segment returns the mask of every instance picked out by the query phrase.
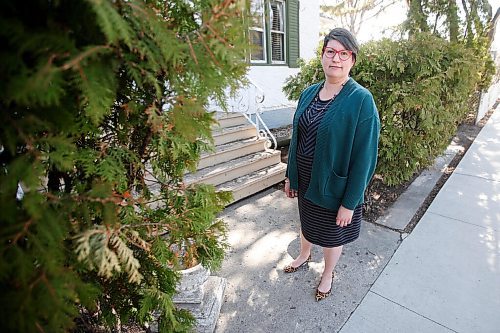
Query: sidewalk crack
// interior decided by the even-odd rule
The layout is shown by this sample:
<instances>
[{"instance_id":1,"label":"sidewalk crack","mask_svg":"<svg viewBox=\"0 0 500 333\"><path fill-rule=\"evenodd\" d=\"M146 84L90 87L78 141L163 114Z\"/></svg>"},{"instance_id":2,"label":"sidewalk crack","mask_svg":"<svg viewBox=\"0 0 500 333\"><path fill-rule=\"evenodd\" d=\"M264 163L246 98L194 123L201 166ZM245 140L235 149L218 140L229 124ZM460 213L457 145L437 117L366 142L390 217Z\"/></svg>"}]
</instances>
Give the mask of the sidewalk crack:
<instances>
[{"instance_id":1,"label":"sidewalk crack","mask_svg":"<svg viewBox=\"0 0 500 333\"><path fill-rule=\"evenodd\" d=\"M496 183L500 183L500 181L495 179L489 178L482 176L476 175L465 173L458 171L454 171L453 173L460 175L471 177L472 177L484 180L490 181Z\"/></svg>"},{"instance_id":2,"label":"sidewalk crack","mask_svg":"<svg viewBox=\"0 0 500 333\"><path fill-rule=\"evenodd\" d=\"M456 218L441 214L436 212L430 211L429 211L425 213L427 213L431 214L456 221L466 224L482 228L488 230L488 231L491 230L495 232L499 232L500 230L500 229L493 227L489 226L484 226L476 224Z\"/></svg>"},{"instance_id":3,"label":"sidewalk crack","mask_svg":"<svg viewBox=\"0 0 500 333\"><path fill-rule=\"evenodd\" d=\"M449 330L452 332L459 333L459 332L452 329L432 319L413 310L390 299L377 293L373 291L369 291L376 295L386 300L403 308L421 317Z\"/></svg>"}]
</instances>

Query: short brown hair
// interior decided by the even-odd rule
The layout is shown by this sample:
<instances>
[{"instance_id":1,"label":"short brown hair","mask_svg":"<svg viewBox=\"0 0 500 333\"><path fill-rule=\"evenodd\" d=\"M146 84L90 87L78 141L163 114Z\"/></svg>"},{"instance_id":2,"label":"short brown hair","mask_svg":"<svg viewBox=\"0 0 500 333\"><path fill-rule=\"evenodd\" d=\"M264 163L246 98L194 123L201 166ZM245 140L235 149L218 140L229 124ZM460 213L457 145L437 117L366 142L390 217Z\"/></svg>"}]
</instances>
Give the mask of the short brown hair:
<instances>
[{"instance_id":1,"label":"short brown hair","mask_svg":"<svg viewBox=\"0 0 500 333\"><path fill-rule=\"evenodd\" d=\"M346 49L352 52L353 58L356 62L356 56L359 51L359 45L356 39L353 34L349 31L343 28L335 28L330 31L328 35L325 36L322 51L323 55L325 48L329 41L335 40L342 44Z\"/></svg>"}]
</instances>

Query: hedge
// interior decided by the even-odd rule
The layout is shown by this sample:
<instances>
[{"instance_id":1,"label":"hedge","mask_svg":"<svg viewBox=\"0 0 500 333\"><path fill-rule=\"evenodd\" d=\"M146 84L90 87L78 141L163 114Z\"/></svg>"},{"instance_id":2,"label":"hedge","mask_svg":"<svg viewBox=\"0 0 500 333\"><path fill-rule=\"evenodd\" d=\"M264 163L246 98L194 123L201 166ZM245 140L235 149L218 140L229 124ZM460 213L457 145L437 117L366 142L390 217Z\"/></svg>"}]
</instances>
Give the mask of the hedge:
<instances>
[{"instance_id":1,"label":"hedge","mask_svg":"<svg viewBox=\"0 0 500 333\"><path fill-rule=\"evenodd\" d=\"M484 53L468 49L461 44L453 44L430 34L420 34L409 40L394 41L386 39L363 44L351 74L354 79L372 92L377 105L382 125L379 149L379 159L376 171L387 185L401 184L411 178L415 173L431 164L434 159L444 151L457 128L470 111L469 100L479 87L487 85L491 77L492 66L490 57L485 57ZM289 77L283 89L289 98L297 100L302 90L309 85L324 79L319 57L307 63L300 61L301 71L295 76Z\"/></svg>"}]
</instances>

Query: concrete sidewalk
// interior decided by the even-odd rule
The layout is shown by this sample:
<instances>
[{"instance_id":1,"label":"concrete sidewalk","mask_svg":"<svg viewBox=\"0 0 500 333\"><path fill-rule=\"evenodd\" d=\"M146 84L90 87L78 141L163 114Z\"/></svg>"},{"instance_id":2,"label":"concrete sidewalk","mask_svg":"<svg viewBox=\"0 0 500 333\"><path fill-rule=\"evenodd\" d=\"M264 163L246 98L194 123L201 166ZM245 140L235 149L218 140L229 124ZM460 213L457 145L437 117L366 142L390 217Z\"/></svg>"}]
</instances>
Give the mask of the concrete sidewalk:
<instances>
[{"instance_id":1,"label":"concrete sidewalk","mask_svg":"<svg viewBox=\"0 0 500 333\"><path fill-rule=\"evenodd\" d=\"M500 112L496 111L479 134L453 174L440 191L414 230L403 242L369 292L341 330L340 333L381 332L465 332L500 333Z\"/></svg>"},{"instance_id":2,"label":"concrete sidewalk","mask_svg":"<svg viewBox=\"0 0 500 333\"><path fill-rule=\"evenodd\" d=\"M229 225L229 240L231 248L218 275L227 279L227 286L216 332L357 332L500 332L500 112L496 111L492 116L412 233L407 237L401 229L363 222L360 239L344 247L343 254L336 268L332 296L318 303L313 298L323 267L321 250L317 247L313 247L313 262L305 269L293 274L284 274L282 270L299 252L297 199L287 199L282 191L270 189L227 208L222 217Z\"/></svg>"}]
</instances>

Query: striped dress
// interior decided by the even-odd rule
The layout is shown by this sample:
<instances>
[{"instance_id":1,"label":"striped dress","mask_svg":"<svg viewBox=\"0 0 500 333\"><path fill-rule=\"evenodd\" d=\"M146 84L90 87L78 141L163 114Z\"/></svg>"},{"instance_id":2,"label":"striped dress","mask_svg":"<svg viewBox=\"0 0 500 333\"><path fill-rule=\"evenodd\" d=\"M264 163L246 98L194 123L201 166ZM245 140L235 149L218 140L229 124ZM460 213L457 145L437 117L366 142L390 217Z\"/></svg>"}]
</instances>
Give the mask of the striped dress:
<instances>
[{"instance_id":1,"label":"striped dress","mask_svg":"<svg viewBox=\"0 0 500 333\"><path fill-rule=\"evenodd\" d=\"M324 247L335 247L343 245L356 240L359 236L362 217L362 205L357 206L354 211L351 224L342 228L336 225L336 219L337 211L333 211L317 205L308 200L304 197L309 185L315 149L316 135L318 127L325 113L325 111L332 100L323 101L317 96L299 119L298 130L297 162L298 172L298 203L302 235L311 243Z\"/></svg>"}]
</instances>

